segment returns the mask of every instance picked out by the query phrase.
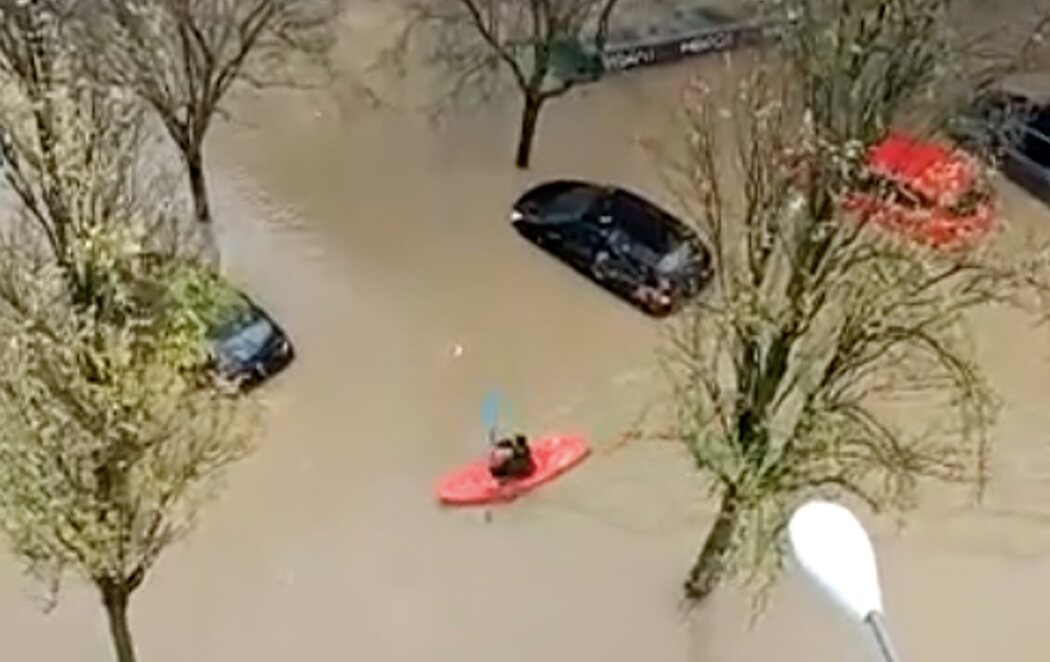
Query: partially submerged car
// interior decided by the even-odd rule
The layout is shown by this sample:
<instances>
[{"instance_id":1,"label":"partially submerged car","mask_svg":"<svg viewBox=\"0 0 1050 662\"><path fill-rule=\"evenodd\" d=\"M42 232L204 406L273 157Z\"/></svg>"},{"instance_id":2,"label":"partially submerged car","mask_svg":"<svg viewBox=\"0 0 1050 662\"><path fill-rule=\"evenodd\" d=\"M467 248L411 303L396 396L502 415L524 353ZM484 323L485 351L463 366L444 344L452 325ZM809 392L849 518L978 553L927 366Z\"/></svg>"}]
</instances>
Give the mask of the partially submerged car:
<instances>
[{"instance_id":1,"label":"partially submerged car","mask_svg":"<svg viewBox=\"0 0 1050 662\"><path fill-rule=\"evenodd\" d=\"M662 316L672 313L698 294L710 279L711 255L707 247L686 224L642 197L621 188L572 180L558 180L542 184L528 191L515 202L511 215L512 224L520 234L610 290L654 316Z\"/></svg>"},{"instance_id":2,"label":"partially submerged car","mask_svg":"<svg viewBox=\"0 0 1050 662\"><path fill-rule=\"evenodd\" d=\"M161 269L159 282L164 282L163 307L182 317L188 314L192 322L175 318L171 323L178 329L188 323L195 328L201 327L205 337L204 356L194 368L219 377L243 390L256 386L285 368L295 357L294 347L283 329L258 305L217 272L196 262L154 252L143 255L149 268Z\"/></svg>"},{"instance_id":3,"label":"partially submerged car","mask_svg":"<svg viewBox=\"0 0 1050 662\"><path fill-rule=\"evenodd\" d=\"M866 174L859 187L848 196L845 203L846 208L857 213L866 221L870 220L889 230L901 233L931 246L943 248L969 246L989 232L995 221L996 207L991 189L984 180L979 164L962 153L938 143L923 141L902 133L892 133L869 152Z\"/></svg>"},{"instance_id":4,"label":"partially submerged car","mask_svg":"<svg viewBox=\"0 0 1050 662\"><path fill-rule=\"evenodd\" d=\"M981 154L989 156L1005 175L1045 202L1050 202L1050 75L1043 73L1028 73L1008 77L992 88L976 96L972 104L950 122L949 129L952 136L963 145Z\"/></svg>"},{"instance_id":5,"label":"partially submerged car","mask_svg":"<svg viewBox=\"0 0 1050 662\"><path fill-rule=\"evenodd\" d=\"M222 321L217 321L208 331L212 352L213 367L221 377L245 389L255 386L284 369L295 358L295 351L288 337L280 326L261 308L241 293L236 293L237 304L229 310Z\"/></svg>"}]
</instances>

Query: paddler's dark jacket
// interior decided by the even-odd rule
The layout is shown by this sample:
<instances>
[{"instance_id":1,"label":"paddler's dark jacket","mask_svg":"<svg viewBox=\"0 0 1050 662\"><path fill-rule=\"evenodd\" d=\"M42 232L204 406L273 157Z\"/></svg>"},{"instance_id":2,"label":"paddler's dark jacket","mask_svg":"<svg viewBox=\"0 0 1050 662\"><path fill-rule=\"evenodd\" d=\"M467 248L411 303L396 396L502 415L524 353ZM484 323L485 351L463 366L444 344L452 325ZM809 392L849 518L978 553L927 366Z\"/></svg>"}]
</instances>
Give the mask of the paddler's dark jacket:
<instances>
[{"instance_id":1,"label":"paddler's dark jacket","mask_svg":"<svg viewBox=\"0 0 1050 662\"><path fill-rule=\"evenodd\" d=\"M516 477L522 477L529 474L534 468L531 452L523 435L517 435L513 438L504 438L496 442L495 447L511 450L512 456L500 465L492 468L493 475L499 478Z\"/></svg>"}]
</instances>

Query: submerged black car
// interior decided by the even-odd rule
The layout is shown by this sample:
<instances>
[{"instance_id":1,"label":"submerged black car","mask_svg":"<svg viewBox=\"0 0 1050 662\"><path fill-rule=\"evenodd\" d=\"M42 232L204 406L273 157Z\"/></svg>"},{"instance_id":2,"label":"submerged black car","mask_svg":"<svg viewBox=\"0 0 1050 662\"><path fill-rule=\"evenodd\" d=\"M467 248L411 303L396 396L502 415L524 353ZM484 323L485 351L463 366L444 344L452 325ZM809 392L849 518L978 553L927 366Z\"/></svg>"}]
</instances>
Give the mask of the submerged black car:
<instances>
[{"instance_id":1,"label":"submerged black car","mask_svg":"<svg viewBox=\"0 0 1050 662\"><path fill-rule=\"evenodd\" d=\"M233 315L210 332L214 363L214 369L224 378L246 389L257 385L286 367L295 357L294 349L288 337L266 312L245 297Z\"/></svg>"},{"instance_id":2,"label":"submerged black car","mask_svg":"<svg viewBox=\"0 0 1050 662\"><path fill-rule=\"evenodd\" d=\"M1010 77L995 87L980 94L969 107L949 122L948 130L958 142L983 154L989 154L1005 175L1045 202L1050 203L1050 75L1038 73Z\"/></svg>"},{"instance_id":3,"label":"submerged black car","mask_svg":"<svg viewBox=\"0 0 1050 662\"><path fill-rule=\"evenodd\" d=\"M699 293L710 279L711 254L697 235L681 221L638 195L617 187L569 180L559 180L542 184L528 191L514 205L510 218L516 230L529 240L553 254L613 292L655 316L669 315Z\"/></svg>"}]
</instances>

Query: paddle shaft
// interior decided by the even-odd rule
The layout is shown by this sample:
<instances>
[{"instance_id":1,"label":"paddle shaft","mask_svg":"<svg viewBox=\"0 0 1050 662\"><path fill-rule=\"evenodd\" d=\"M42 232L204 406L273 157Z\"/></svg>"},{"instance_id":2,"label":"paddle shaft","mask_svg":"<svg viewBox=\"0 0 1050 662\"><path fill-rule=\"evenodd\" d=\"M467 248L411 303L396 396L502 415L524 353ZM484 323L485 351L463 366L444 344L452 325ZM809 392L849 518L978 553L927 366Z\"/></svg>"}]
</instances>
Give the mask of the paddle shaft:
<instances>
[{"instance_id":1,"label":"paddle shaft","mask_svg":"<svg viewBox=\"0 0 1050 662\"><path fill-rule=\"evenodd\" d=\"M865 619L864 623L869 626L874 636L881 655L884 662L901 662L893 647L885 622L884 616L879 611L871 611Z\"/></svg>"}]
</instances>

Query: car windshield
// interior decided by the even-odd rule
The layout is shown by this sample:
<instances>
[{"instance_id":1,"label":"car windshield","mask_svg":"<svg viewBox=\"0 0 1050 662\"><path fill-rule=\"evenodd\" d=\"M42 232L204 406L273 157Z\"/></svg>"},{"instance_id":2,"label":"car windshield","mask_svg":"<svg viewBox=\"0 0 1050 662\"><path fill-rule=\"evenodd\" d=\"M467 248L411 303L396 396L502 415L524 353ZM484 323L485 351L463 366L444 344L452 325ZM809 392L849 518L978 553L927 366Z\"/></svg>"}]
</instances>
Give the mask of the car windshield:
<instances>
[{"instance_id":1,"label":"car windshield","mask_svg":"<svg viewBox=\"0 0 1050 662\"><path fill-rule=\"evenodd\" d=\"M616 252L624 256L628 256L643 264L653 267L659 262L660 256L647 245L639 241L634 237L622 229L618 228L609 233L609 246Z\"/></svg>"},{"instance_id":2,"label":"car windshield","mask_svg":"<svg viewBox=\"0 0 1050 662\"><path fill-rule=\"evenodd\" d=\"M241 318L225 326L216 333L216 347L219 354L222 358L242 362L248 361L262 350L274 331L272 325L265 317L258 315L250 315Z\"/></svg>"},{"instance_id":3,"label":"car windshield","mask_svg":"<svg viewBox=\"0 0 1050 662\"><path fill-rule=\"evenodd\" d=\"M662 255L670 251L675 247L676 239L671 223L662 213L651 205L640 200L631 195L622 193L608 200L608 210L616 219L618 225L636 242L640 243L651 252Z\"/></svg>"},{"instance_id":4,"label":"car windshield","mask_svg":"<svg viewBox=\"0 0 1050 662\"><path fill-rule=\"evenodd\" d=\"M671 252L663 256L657 264L657 268L662 274L671 275L687 267L693 259L693 254L691 248L688 244L683 243Z\"/></svg>"}]
</instances>

